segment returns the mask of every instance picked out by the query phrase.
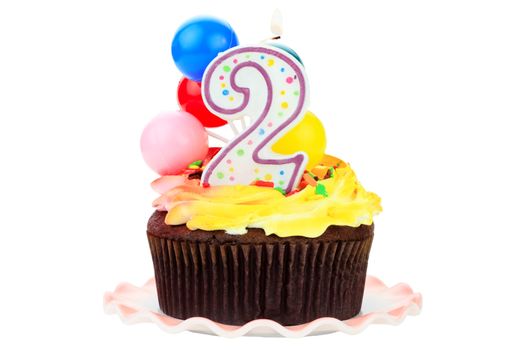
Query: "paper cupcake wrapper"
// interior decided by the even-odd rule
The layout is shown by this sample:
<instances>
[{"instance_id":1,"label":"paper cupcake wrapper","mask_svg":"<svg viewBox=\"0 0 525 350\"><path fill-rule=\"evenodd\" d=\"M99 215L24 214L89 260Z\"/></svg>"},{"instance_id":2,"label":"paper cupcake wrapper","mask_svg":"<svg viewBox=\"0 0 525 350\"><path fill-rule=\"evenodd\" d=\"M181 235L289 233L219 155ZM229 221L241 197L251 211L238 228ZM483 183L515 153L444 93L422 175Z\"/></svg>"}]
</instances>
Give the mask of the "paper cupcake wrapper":
<instances>
[{"instance_id":1,"label":"paper cupcake wrapper","mask_svg":"<svg viewBox=\"0 0 525 350\"><path fill-rule=\"evenodd\" d=\"M154 266L157 291L160 308L165 314L178 319L185 319L198 316L229 325L241 325L256 319L271 319L283 325L299 325L323 317L330 317L345 320L360 312L365 282L368 257L372 242L372 236L356 241L325 241L317 239L283 243L231 244L212 242L195 242L169 239L148 235Z\"/></svg>"},{"instance_id":2,"label":"paper cupcake wrapper","mask_svg":"<svg viewBox=\"0 0 525 350\"><path fill-rule=\"evenodd\" d=\"M234 326L218 323L203 317L194 317L184 320L173 318L162 313L159 308L155 282L153 278L142 286L138 287L128 283L120 283L114 291L105 293L103 300L104 309L107 314L117 314L125 324L152 323L168 333L178 333L186 330L232 338L246 335L257 336L277 336L298 338L310 335L317 335L339 331L348 334L356 334L364 330L371 324L382 324L397 325L401 323L407 315L416 315L420 313L422 305L422 295L414 292L407 284L401 283L388 288L380 279L367 275L362 308L360 314L348 320L340 320L324 317L305 324L294 326L283 326L274 321L266 319L260 319L249 322L241 326Z\"/></svg>"}]
</instances>

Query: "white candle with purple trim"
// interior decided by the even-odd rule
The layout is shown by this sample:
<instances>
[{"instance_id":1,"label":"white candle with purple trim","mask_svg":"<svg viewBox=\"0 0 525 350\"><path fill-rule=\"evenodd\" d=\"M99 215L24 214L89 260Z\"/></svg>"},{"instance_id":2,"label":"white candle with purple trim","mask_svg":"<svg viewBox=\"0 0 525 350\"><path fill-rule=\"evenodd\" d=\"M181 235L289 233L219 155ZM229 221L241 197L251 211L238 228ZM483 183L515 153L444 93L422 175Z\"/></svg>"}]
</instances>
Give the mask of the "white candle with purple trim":
<instances>
[{"instance_id":1,"label":"white candle with purple trim","mask_svg":"<svg viewBox=\"0 0 525 350\"><path fill-rule=\"evenodd\" d=\"M205 71L202 83L202 95L208 109L222 118L231 122L246 116L252 121L247 129L238 135L225 146L207 166L202 176L202 185L218 185L251 184L258 180L273 182L275 186L289 193L298 185L309 159L305 151L289 155L276 154L272 149L272 145L303 118L308 106L308 82L304 68L296 58L280 48L264 45L259 46L235 47L225 52L212 61Z\"/></svg>"}]
</instances>

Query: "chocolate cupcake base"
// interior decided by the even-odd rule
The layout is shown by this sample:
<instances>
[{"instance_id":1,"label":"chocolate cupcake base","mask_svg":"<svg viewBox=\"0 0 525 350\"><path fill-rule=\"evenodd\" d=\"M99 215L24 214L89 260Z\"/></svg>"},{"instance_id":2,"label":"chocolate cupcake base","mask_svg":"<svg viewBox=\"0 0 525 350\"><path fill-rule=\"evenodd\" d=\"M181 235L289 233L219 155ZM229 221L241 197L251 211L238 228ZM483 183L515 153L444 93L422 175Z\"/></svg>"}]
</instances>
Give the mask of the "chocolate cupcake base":
<instances>
[{"instance_id":1,"label":"chocolate cupcake base","mask_svg":"<svg viewBox=\"0 0 525 350\"><path fill-rule=\"evenodd\" d=\"M233 235L220 231L189 230L185 225L169 226L164 223L165 212L155 212L148 222L148 238L152 255L160 308L165 314L182 320L196 316L205 317L224 324L241 325L252 320L263 318L273 320L285 326L305 323L321 317L332 317L343 320L348 319L359 313L362 302L368 259L373 237L373 226L362 225L356 228L344 226L330 226L322 236L315 238L307 238L298 236L281 238L274 235L266 236L262 229L249 229L245 235Z\"/></svg>"}]
</instances>

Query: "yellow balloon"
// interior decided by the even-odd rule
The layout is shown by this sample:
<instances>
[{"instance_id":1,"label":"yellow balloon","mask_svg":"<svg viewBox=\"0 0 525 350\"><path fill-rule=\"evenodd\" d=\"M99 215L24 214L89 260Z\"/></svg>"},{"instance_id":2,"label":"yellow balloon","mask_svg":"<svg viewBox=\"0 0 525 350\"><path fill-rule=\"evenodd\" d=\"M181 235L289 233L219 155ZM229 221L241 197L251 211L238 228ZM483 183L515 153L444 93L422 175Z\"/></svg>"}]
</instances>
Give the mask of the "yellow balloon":
<instances>
[{"instance_id":1,"label":"yellow balloon","mask_svg":"<svg viewBox=\"0 0 525 350\"><path fill-rule=\"evenodd\" d=\"M280 154L287 155L301 151L307 154L309 159L306 168L309 170L319 163L323 158L326 147L326 137L324 128L321 122L312 112L308 111L300 122L275 143L272 147L273 151Z\"/></svg>"}]
</instances>

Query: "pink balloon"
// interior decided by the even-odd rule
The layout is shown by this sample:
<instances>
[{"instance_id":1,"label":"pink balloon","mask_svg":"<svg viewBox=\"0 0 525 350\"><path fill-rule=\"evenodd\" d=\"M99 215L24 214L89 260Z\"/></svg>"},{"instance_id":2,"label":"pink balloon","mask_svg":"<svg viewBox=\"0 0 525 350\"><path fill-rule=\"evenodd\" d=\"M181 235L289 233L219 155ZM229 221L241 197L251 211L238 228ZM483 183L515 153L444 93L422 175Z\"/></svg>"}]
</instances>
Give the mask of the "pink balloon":
<instances>
[{"instance_id":1,"label":"pink balloon","mask_svg":"<svg viewBox=\"0 0 525 350\"><path fill-rule=\"evenodd\" d=\"M208 136L202 124L191 114L183 111L163 113L154 118L145 128L141 137L141 149L143 157L148 166L160 175L175 175L186 169L188 165L197 160L201 160L205 158L208 151Z\"/></svg>"}]
</instances>

